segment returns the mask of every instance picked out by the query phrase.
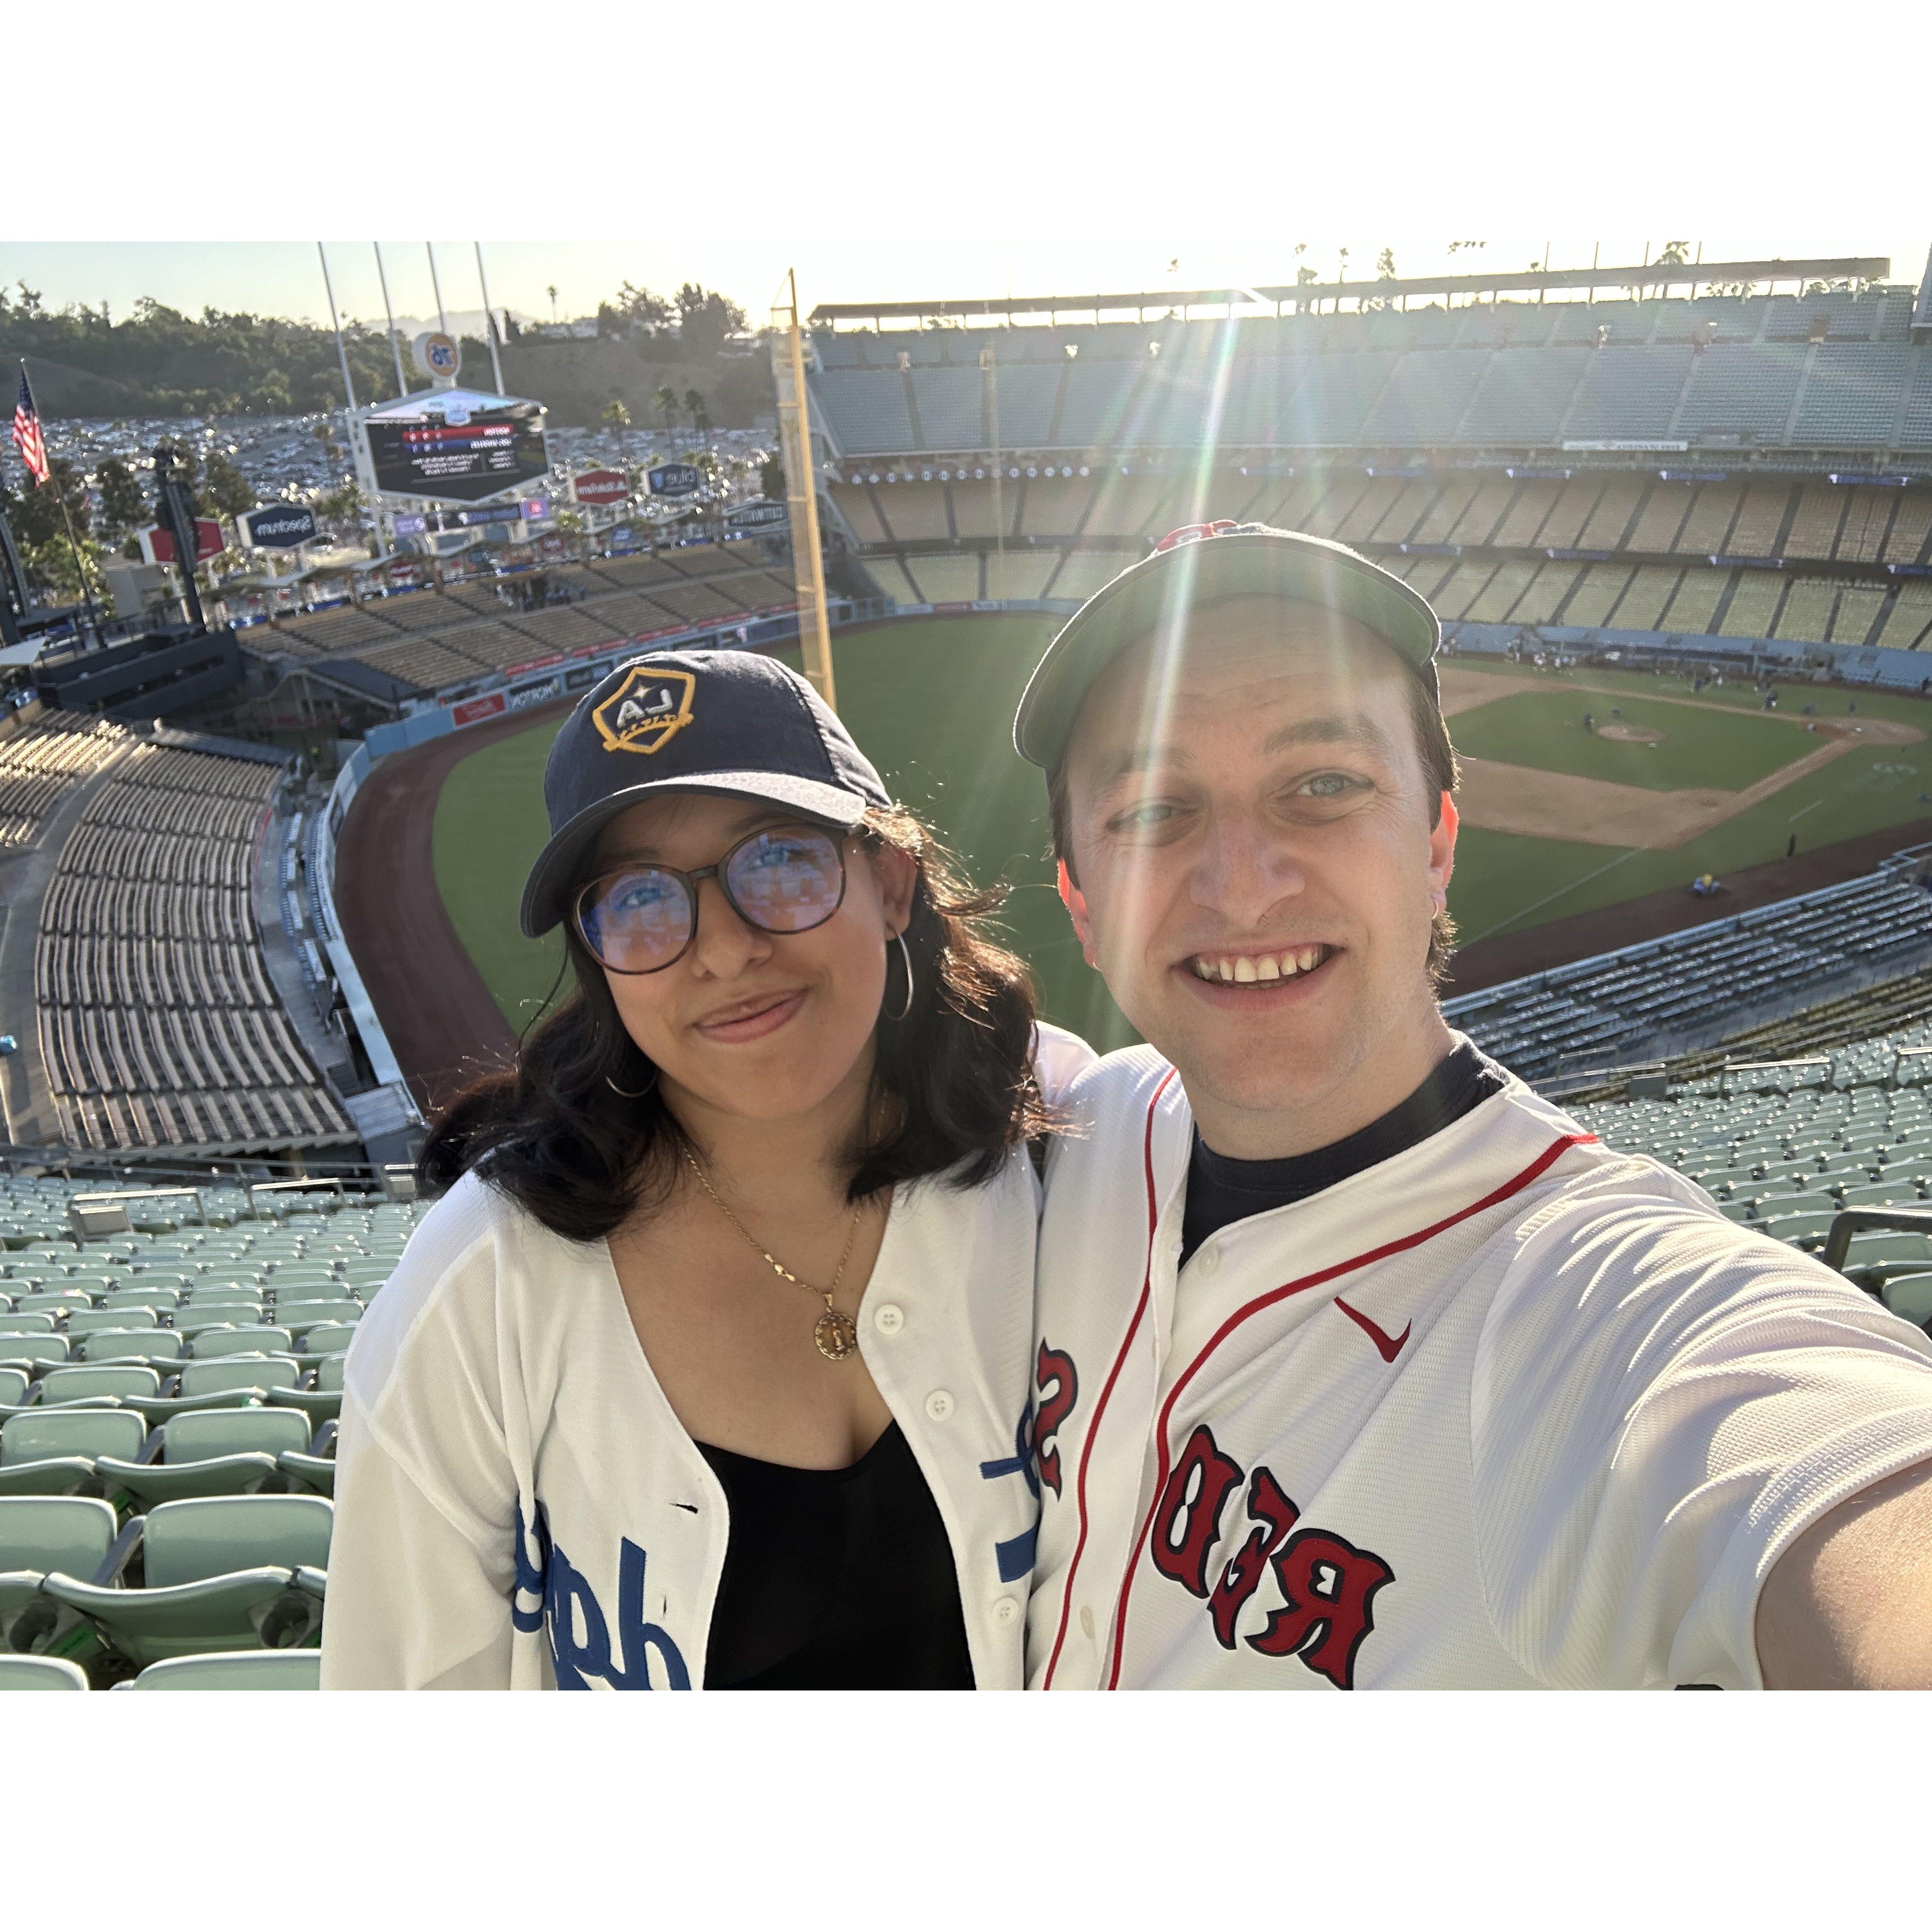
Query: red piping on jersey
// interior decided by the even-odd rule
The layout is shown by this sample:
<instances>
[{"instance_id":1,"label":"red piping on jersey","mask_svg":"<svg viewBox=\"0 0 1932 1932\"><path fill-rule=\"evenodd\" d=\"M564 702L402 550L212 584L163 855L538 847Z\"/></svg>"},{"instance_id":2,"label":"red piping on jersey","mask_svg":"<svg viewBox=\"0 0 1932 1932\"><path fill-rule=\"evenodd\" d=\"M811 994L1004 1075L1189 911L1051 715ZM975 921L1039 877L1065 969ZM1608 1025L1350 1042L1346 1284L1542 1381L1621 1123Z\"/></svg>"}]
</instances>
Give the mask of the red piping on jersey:
<instances>
[{"instance_id":1,"label":"red piping on jersey","mask_svg":"<svg viewBox=\"0 0 1932 1932\"><path fill-rule=\"evenodd\" d=\"M1247 1319L1286 1298L1328 1282L1343 1274L1424 1244L1453 1226L1507 1199L1531 1184L1572 1147L1597 1142L1594 1134L1575 1133L1560 1137L1526 1168L1494 1191L1433 1225L1309 1276L1290 1281L1258 1297L1227 1318L1178 1378L1160 1411L1156 1428L1158 1461L1151 1503L1132 1548L1122 1580L1115 1612L1112 1660L1106 1688L1116 1689L1121 1666L1128 1600L1136 1568L1171 1471L1169 1429L1172 1411L1180 1394L1222 1341Z\"/></svg>"},{"instance_id":2,"label":"red piping on jersey","mask_svg":"<svg viewBox=\"0 0 1932 1932\"><path fill-rule=\"evenodd\" d=\"M1160 1210L1150 1148L1155 1112L1162 1094L1176 1076L1172 1066L1157 1085L1148 1104L1144 1137L1144 1161L1148 1212L1148 1261L1142 1290L1124 1337L1099 1397L1082 1444L1076 1482L1076 1501L1078 1526L1074 1550L1068 1568L1059 1622L1042 1688L1050 1690L1067 1630L1075 1581L1089 1533L1086 1500L1088 1472L1094 1443L1112 1391L1144 1317L1150 1294L1153 1245Z\"/></svg>"}]
</instances>

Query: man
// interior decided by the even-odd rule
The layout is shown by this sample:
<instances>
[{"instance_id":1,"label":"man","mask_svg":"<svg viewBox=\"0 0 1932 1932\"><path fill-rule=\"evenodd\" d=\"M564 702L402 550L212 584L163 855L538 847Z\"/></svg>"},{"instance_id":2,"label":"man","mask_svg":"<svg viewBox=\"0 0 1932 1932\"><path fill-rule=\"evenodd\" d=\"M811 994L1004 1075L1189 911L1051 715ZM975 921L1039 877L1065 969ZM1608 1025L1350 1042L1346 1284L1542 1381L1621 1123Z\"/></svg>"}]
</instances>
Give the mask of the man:
<instances>
[{"instance_id":1,"label":"man","mask_svg":"<svg viewBox=\"0 0 1932 1932\"><path fill-rule=\"evenodd\" d=\"M1028 1635L1035 1686L1447 1687L1932 1684L1932 1342L1816 1262L1732 1226L1684 1179L1606 1148L1448 1028L1433 993L1448 948L1457 772L1436 693L1435 616L1406 585L1337 544L1254 526L1183 532L1094 597L1054 641L1022 701L1016 742L1048 774L1062 892L1084 950L1149 1046L1108 1056L1072 1090L1073 1130L1051 1156L1040 1257L1034 1436L1043 1506Z\"/></svg>"}]
</instances>

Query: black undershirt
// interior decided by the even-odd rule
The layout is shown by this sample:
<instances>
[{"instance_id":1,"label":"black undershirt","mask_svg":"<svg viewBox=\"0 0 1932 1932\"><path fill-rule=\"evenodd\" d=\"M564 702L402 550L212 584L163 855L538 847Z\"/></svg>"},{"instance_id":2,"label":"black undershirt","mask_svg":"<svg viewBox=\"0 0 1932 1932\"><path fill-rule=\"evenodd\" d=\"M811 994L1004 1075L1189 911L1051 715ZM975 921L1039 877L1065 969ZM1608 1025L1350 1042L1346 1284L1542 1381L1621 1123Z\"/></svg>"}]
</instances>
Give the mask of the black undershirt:
<instances>
[{"instance_id":1,"label":"black undershirt","mask_svg":"<svg viewBox=\"0 0 1932 1932\"><path fill-rule=\"evenodd\" d=\"M1232 1222L1304 1199L1414 1146L1452 1124L1504 1086L1506 1077L1500 1068L1466 1041L1452 1051L1408 1099L1357 1133L1323 1148L1281 1160L1246 1161L1214 1154L1195 1132L1187 1183L1180 1263L1183 1266L1205 1240Z\"/></svg>"},{"instance_id":2,"label":"black undershirt","mask_svg":"<svg viewBox=\"0 0 1932 1932\"><path fill-rule=\"evenodd\" d=\"M705 1688L731 1689L967 1689L975 1685L950 1542L930 1490L896 1422L855 1463L842 1470L806 1469L772 1464L702 1444L698 1445L725 1490L730 1534L707 1645Z\"/></svg>"}]
</instances>

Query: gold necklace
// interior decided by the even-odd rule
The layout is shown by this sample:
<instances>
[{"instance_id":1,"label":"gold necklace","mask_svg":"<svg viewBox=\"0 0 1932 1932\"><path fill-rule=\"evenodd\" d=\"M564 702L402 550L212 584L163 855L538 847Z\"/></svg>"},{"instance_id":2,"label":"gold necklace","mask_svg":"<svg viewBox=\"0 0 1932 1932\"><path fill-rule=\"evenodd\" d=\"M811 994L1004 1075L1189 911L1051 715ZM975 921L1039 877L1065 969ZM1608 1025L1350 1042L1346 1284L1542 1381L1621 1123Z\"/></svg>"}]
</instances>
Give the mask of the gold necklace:
<instances>
[{"instance_id":1,"label":"gold necklace","mask_svg":"<svg viewBox=\"0 0 1932 1932\"><path fill-rule=\"evenodd\" d=\"M821 1288L798 1277L761 1246L716 1190L694 1154L688 1146L684 1150L686 1159L700 1184L732 1226L763 1258L778 1276L823 1298L826 1307L814 1326L814 1340L820 1354L830 1360L843 1360L857 1350L858 1337L855 1320L834 1306L833 1296L843 1274L852 1249L864 1204L856 1204L832 1286Z\"/></svg>"}]
</instances>

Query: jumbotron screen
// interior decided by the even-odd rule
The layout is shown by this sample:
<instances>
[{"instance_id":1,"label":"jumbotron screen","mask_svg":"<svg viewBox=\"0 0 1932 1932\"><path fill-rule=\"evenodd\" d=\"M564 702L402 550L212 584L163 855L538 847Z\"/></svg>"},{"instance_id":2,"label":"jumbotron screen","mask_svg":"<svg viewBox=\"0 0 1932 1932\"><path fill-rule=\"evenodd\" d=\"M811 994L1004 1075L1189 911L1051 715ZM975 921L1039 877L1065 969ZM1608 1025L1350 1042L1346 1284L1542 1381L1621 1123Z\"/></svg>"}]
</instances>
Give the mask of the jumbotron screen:
<instances>
[{"instance_id":1,"label":"jumbotron screen","mask_svg":"<svg viewBox=\"0 0 1932 1932\"><path fill-rule=\"evenodd\" d=\"M441 397L405 414L400 409L370 416L365 426L376 488L383 494L469 503L511 492L546 476L549 466L540 404L495 399L469 409L450 397Z\"/></svg>"}]
</instances>

